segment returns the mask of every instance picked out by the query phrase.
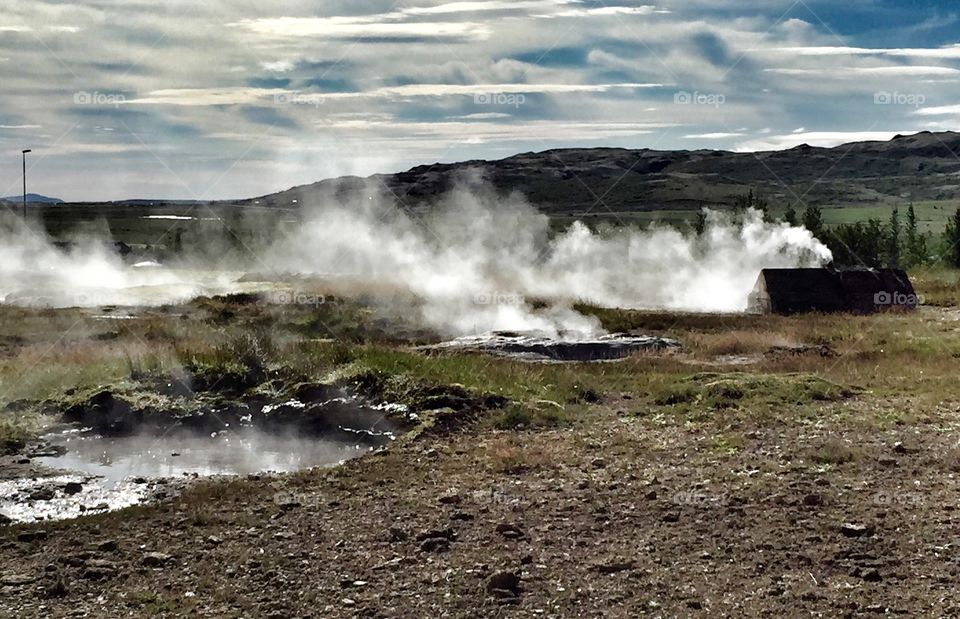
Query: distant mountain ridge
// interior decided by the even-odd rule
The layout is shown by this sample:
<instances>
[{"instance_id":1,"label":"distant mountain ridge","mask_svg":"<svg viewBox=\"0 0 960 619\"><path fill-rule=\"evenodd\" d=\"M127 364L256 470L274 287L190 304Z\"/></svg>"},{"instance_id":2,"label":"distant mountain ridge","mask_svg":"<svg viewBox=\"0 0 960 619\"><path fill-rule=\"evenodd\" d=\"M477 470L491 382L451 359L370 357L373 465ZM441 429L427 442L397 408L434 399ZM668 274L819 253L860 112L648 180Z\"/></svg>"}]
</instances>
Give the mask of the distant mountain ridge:
<instances>
[{"instance_id":1,"label":"distant mountain ridge","mask_svg":"<svg viewBox=\"0 0 960 619\"><path fill-rule=\"evenodd\" d=\"M64 204L63 200L59 199L32 193L28 193L26 197L28 204L32 203L45 204ZM20 195L0 198L0 202L18 203L22 204L23 200L22 194Z\"/></svg>"},{"instance_id":2,"label":"distant mountain ridge","mask_svg":"<svg viewBox=\"0 0 960 619\"><path fill-rule=\"evenodd\" d=\"M892 204L909 200L960 200L960 132L923 132L886 141L857 142L827 149L803 145L787 150L751 153L706 150L684 151L609 148L565 149L520 154L497 161L472 161L418 166L401 173L331 179L240 202L242 204L291 208L314 201L325 195L370 187L410 207L422 206L449 190L469 171L474 171L500 192L521 191L534 206L551 215L668 210L688 210L703 206L722 207L732 205L736 198L755 188L775 206Z\"/></svg>"}]
</instances>

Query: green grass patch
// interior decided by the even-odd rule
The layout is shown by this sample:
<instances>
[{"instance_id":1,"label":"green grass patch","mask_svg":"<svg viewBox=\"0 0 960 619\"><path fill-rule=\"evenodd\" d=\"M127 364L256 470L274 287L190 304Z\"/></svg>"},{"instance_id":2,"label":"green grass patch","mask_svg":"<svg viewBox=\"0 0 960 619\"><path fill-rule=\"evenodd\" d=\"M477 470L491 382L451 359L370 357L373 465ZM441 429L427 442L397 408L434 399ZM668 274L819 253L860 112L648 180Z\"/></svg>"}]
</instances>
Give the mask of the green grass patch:
<instances>
[{"instance_id":1,"label":"green grass patch","mask_svg":"<svg viewBox=\"0 0 960 619\"><path fill-rule=\"evenodd\" d=\"M838 385L813 374L790 374L700 373L667 384L654 394L653 400L658 406L675 407L685 410L716 411L730 409L758 409L787 406L797 407L819 402L835 402L853 397L857 390Z\"/></svg>"}]
</instances>

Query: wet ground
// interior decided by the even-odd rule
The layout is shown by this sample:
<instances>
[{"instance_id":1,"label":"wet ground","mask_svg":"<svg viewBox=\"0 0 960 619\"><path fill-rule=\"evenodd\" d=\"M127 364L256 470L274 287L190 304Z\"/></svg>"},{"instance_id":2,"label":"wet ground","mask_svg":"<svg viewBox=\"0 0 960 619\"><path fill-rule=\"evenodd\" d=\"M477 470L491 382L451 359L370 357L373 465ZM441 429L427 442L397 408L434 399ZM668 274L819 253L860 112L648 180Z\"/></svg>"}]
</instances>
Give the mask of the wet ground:
<instances>
[{"instance_id":1,"label":"wet ground","mask_svg":"<svg viewBox=\"0 0 960 619\"><path fill-rule=\"evenodd\" d=\"M579 333L549 334L534 332L493 332L486 334L463 337L436 345L421 348L430 351L473 351L535 362L585 362L618 360L640 352L661 351L672 349L678 350L683 347L678 341L666 338L643 336L632 336L619 334L594 336Z\"/></svg>"},{"instance_id":2,"label":"wet ground","mask_svg":"<svg viewBox=\"0 0 960 619\"><path fill-rule=\"evenodd\" d=\"M362 406L339 397L319 405L322 412L341 416L317 430L285 423L284 417L271 418L287 409L303 411L307 406L295 400L263 407L266 428L250 424L232 425L214 432L203 433L187 428L173 417L165 430L147 426L139 433L112 435L74 424L43 437L41 441L18 455L0 458L0 518L20 522L67 519L165 499L174 495L187 483L200 478L291 472L337 465L383 446L394 439L393 424L383 417L388 407Z\"/></svg>"}]
</instances>

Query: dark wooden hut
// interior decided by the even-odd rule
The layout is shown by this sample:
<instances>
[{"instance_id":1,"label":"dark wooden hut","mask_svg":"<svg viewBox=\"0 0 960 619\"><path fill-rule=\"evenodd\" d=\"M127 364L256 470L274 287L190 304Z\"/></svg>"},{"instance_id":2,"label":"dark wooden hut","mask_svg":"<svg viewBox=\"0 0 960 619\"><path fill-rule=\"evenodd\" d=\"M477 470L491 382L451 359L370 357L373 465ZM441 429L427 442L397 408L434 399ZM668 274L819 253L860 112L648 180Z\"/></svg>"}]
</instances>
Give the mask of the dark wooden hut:
<instances>
[{"instance_id":1,"label":"dark wooden hut","mask_svg":"<svg viewBox=\"0 0 960 619\"><path fill-rule=\"evenodd\" d=\"M763 269L748 302L748 312L755 313L794 314L808 312L834 313L838 312L871 313L895 308L906 309L916 309L918 298L906 273L900 269L839 271L830 269Z\"/></svg>"}]
</instances>

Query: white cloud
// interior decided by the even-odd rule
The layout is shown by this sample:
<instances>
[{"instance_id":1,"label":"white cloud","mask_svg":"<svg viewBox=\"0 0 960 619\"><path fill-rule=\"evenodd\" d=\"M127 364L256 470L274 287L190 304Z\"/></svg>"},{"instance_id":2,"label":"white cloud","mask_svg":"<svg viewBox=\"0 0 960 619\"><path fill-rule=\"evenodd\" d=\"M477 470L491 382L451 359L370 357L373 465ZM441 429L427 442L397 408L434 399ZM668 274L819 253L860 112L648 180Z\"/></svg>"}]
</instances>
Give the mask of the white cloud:
<instances>
[{"instance_id":1,"label":"white cloud","mask_svg":"<svg viewBox=\"0 0 960 619\"><path fill-rule=\"evenodd\" d=\"M933 107L918 109L912 113L916 115L926 116L949 115L960 115L960 104L956 105Z\"/></svg>"},{"instance_id":2,"label":"white cloud","mask_svg":"<svg viewBox=\"0 0 960 619\"><path fill-rule=\"evenodd\" d=\"M765 69L765 72L796 76L807 75L819 77L841 78L859 75L871 76L892 77L914 76L918 77L933 76L960 76L960 70L948 67L932 66L911 66L857 67L823 68L814 69L792 68L779 68Z\"/></svg>"},{"instance_id":3,"label":"white cloud","mask_svg":"<svg viewBox=\"0 0 960 619\"><path fill-rule=\"evenodd\" d=\"M222 88L170 89L153 91L144 97L124 101L125 104L153 104L191 106L245 105L269 103L281 104L294 103L298 104L310 102L321 104L327 101L364 99L400 99L421 97L468 96L491 96L505 94L545 94L602 93L617 89L641 89L661 87L661 84L635 84L625 83L621 84L418 84L382 88L361 92L308 93L277 88L260 88L244 87Z\"/></svg>"},{"instance_id":4,"label":"white cloud","mask_svg":"<svg viewBox=\"0 0 960 619\"><path fill-rule=\"evenodd\" d=\"M848 143L860 141L887 141L899 134L912 133L908 131L852 131L846 132L834 131L808 132L804 132L773 136L769 136L739 143L734 150L738 152L749 152L783 150L806 144L811 146L826 147L833 147Z\"/></svg>"},{"instance_id":5,"label":"white cloud","mask_svg":"<svg viewBox=\"0 0 960 619\"><path fill-rule=\"evenodd\" d=\"M682 136L685 139L714 140L727 139L735 137L740 137L745 134L741 132L717 132L713 133L691 134Z\"/></svg>"},{"instance_id":6,"label":"white cloud","mask_svg":"<svg viewBox=\"0 0 960 619\"><path fill-rule=\"evenodd\" d=\"M227 24L231 26L243 28L256 34L277 37L325 37L348 38L387 38L391 37L415 39L430 38L472 38L481 39L489 37L491 31L488 25L478 22L425 22L391 21L404 15L401 13L380 15L370 18L336 17L288 17L247 19Z\"/></svg>"},{"instance_id":7,"label":"white cloud","mask_svg":"<svg viewBox=\"0 0 960 619\"><path fill-rule=\"evenodd\" d=\"M890 56L923 58L960 59L960 44L937 48L903 48L899 49L867 48L835 46L785 47L751 50L769 53L779 53L804 56Z\"/></svg>"}]
</instances>

